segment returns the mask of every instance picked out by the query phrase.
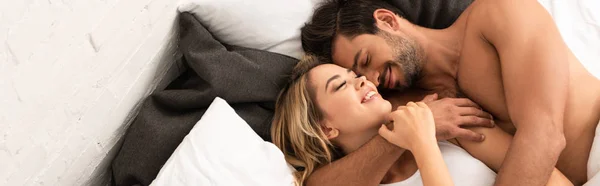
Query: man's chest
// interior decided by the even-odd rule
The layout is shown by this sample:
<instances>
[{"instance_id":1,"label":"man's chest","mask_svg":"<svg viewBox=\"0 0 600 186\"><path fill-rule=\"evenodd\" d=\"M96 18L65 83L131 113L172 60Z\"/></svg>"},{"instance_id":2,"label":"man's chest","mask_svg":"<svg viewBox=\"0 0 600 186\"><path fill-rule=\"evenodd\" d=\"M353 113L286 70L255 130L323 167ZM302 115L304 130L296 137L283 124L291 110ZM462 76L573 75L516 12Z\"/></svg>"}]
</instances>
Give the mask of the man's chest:
<instances>
[{"instance_id":1,"label":"man's chest","mask_svg":"<svg viewBox=\"0 0 600 186\"><path fill-rule=\"evenodd\" d=\"M497 119L506 122L510 122L510 119L507 108L503 85L502 72L498 55L494 47L481 38L479 34L471 33L468 28L465 38L458 65L457 77L456 81L458 89L462 94L477 103Z\"/></svg>"}]
</instances>

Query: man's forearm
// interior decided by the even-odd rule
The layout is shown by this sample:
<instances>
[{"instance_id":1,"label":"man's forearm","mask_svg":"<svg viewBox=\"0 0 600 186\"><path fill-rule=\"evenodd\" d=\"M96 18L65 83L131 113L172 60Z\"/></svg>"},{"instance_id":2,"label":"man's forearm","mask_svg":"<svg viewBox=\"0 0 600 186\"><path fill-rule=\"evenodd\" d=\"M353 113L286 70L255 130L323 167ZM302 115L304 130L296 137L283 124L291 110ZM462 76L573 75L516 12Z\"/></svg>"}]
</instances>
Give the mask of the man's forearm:
<instances>
[{"instance_id":1,"label":"man's forearm","mask_svg":"<svg viewBox=\"0 0 600 186\"><path fill-rule=\"evenodd\" d=\"M388 142L377 134L375 137L360 148L344 157L318 169L309 177L306 183L307 186L317 186L326 185L330 186L341 185L347 186L356 185L365 186L374 185L378 185L394 162L399 158L404 150Z\"/></svg>"},{"instance_id":2,"label":"man's forearm","mask_svg":"<svg viewBox=\"0 0 600 186\"><path fill-rule=\"evenodd\" d=\"M560 154L565 146L565 139L561 132L547 132L542 129L535 131L530 129L528 130L518 130L514 137L513 141L502 166L497 176L496 185L524 185L541 186L546 184L554 168Z\"/></svg>"}]
</instances>

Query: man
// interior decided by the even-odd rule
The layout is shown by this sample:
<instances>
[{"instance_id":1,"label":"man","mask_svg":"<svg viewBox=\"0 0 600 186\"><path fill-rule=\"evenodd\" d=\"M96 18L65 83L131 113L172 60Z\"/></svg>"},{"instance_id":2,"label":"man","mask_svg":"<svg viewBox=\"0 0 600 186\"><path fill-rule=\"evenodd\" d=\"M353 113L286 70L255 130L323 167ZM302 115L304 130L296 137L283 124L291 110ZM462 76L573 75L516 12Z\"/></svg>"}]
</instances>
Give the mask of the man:
<instances>
[{"instance_id":1,"label":"man","mask_svg":"<svg viewBox=\"0 0 600 186\"><path fill-rule=\"evenodd\" d=\"M387 96L397 105L402 102L401 98L424 94L437 93L442 97L468 97L494 116L497 125L515 136L497 177L496 185L545 185L555 165L577 186L588 181L586 168L596 128L600 119L600 81L594 77L582 66L563 41L556 26L548 12L535 0L479 0L472 3L451 27L441 30L435 30L419 27L402 18L393 7L379 0L349 0L344 3L326 2L316 10L311 21L302 30L303 47L306 51L329 59L339 65L353 70L365 76L381 88L400 91ZM361 148L345 157L319 169L309 178L308 185L377 185L391 165L401 154L401 150L392 146L380 137L376 137Z\"/></svg>"}]
</instances>

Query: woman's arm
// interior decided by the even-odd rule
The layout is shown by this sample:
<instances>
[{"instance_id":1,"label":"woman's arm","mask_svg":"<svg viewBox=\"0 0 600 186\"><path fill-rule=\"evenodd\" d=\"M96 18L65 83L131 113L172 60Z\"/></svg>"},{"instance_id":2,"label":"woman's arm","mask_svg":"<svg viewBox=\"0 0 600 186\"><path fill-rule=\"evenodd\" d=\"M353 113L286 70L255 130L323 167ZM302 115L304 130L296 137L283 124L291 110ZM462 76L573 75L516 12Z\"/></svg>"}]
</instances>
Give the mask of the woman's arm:
<instances>
[{"instance_id":1,"label":"woman's arm","mask_svg":"<svg viewBox=\"0 0 600 186\"><path fill-rule=\"evenodd\" d=\"M419 145L411 152L413 153L422 177L423 185L428 186L432 186L453 185L453 183L449 173L446 165L442 157L441 152L438 145L436 139L429 142Z\"/></svg>"},{"instance_id":2,"label":"woman's arm","mask_svg":"<svg viewBox=\"0 0 600 186\"><path fill-rule=\"evenodd\" d=\"M504 158L511 144L512 140L512 136L505 132L498 127L493 128L471 128L475 132L480 133L486 136L486 139L482 142L472 142L467 140L457 139L459 145L463 148L473 156L481 161L496 172L499 170L504 160ZM557 169L555 167L547 184L548 185L574 185Z\"/></svg>"}]
</instances>

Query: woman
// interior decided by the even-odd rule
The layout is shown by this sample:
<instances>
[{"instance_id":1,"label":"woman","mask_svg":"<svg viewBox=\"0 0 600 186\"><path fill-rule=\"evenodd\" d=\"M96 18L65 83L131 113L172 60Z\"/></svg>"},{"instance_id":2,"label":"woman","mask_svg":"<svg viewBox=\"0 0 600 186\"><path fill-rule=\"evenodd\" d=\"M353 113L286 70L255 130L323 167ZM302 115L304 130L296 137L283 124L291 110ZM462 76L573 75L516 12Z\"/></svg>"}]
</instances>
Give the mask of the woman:
<instances>
[{"instance_id":1,"label":"woman","mask_svg":"<svg viewBox=\"0 0 600 186\"><path fill-rule=\"evenodd\" d=\"M378 133L391 143L410 151L412 153L405 152L388 171L381 184L402 185L452 185L453 181L458 185L492 185L495 178L494 171L498 171L510 144L511 136L497 128L489 129L478 129L478 132L485 134L486 140L482 143L475 143L467 141L436 142L433 117L424 103L411 103L393 112L391 104L377 93L376 87L363 77L359 77L351 71L332 64L319 64L315 57L305 56L293 70L291 82L281 93L278 99L272 129L272 140L283 152L287 161L297 169L295 176L300 186L315 169L357 149ZM556 168L547 184L551 185L572 185ZM391 122L390 129L381 124Z\"/></svg>"}]
</instances>

